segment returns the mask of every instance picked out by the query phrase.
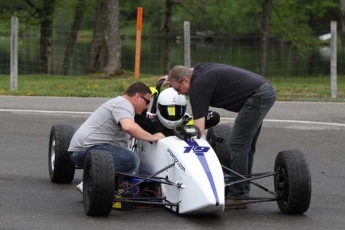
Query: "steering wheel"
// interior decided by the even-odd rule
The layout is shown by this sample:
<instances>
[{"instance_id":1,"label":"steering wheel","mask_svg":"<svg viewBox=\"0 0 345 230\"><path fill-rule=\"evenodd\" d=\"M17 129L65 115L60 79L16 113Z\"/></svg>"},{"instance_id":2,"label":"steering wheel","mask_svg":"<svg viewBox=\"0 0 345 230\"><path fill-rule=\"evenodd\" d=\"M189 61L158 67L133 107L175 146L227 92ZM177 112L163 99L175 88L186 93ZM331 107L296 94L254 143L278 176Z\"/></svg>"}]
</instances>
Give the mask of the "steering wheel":
<instances>
[{"instance_id":1,"label":"steering wheel","mask_svg":"<svg viewBox=\"0 0 345 230\"><path fill-rule=\"evenodd\" d=\"M183 140L187 139L193 136L197 136L197 137L199 140L201 136L201 132L200 130L197 126L193 125L178 125L173 128L174 135L180 139Z\"/></svg>"}]
</instances>

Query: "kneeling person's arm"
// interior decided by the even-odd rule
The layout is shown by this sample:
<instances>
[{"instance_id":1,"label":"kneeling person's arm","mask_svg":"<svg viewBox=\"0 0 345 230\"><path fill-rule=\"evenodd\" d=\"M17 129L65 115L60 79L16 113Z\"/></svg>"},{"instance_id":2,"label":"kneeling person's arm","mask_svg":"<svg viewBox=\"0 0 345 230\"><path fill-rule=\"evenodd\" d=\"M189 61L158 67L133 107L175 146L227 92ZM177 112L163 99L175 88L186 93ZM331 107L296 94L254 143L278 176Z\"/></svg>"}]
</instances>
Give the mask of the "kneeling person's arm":
<instances>
[{"instance_id":1,"label":"kneeling person's arm","mask_svg":"<svg viewBox=\"0 0 345 230\"><path fill-rule=\"evenodd\" d=\"M131 119L127 118L123 118L125 119L121 119L120 122L122 129L133 137L134 137L141 140L147 141L151 141L155 142L165 137L162 133L159 133L151 134L142 129L140 126Z\"/></svg>"}]
</instances>

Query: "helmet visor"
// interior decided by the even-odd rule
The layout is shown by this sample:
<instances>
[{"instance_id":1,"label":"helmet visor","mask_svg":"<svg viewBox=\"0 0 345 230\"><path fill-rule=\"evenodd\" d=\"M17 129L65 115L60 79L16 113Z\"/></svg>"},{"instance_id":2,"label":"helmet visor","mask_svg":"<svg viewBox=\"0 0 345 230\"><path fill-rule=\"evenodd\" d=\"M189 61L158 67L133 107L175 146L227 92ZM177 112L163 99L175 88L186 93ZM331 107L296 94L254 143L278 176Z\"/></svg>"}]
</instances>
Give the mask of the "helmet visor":
<instances>
[{"instance_id":1,"label":"helmet visor","mask_svg":"<svg viewBox=\"0 0 345 230\"><path fill-rule=\"evenodd\" d=\"M160 105L159 103L158 108L160 113L162 117L168 120L172 121L176 121L181 119L184 115L186 111L186 105Z\"/></svg>"}]
</instances>

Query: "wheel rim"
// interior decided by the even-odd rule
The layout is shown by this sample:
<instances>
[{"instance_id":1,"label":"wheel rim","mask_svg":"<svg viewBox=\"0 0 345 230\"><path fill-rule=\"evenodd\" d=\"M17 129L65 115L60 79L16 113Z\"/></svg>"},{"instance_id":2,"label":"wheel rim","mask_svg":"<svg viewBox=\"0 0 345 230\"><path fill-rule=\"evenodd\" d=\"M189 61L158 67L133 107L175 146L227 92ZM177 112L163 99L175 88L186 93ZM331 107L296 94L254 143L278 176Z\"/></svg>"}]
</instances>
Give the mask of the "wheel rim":
<instances>
[{"instance_id":1,"label":"wheel rim","mask_svg":"<svg viewBox=\"0 0 345 230\"><path fill-rule=\"evenodd\" d=\"M54 173L55 163L55 138L53 138L51 148L51 154L50 158L51 168Z\"/></svg>"},{"instance_id":2,"label":"wheel rim","mask_svg":"<svg viewBox=\"0 0 345 230\"><path fill-rule=\"evenodd\" d=\"M276 180L277 180L276 183L278 195L278 199L284 202L284 203L287 202L289 195L289 183L287 169L285 164L281 164L278 169L279 173Z\"/></svg>"}]
</instances>

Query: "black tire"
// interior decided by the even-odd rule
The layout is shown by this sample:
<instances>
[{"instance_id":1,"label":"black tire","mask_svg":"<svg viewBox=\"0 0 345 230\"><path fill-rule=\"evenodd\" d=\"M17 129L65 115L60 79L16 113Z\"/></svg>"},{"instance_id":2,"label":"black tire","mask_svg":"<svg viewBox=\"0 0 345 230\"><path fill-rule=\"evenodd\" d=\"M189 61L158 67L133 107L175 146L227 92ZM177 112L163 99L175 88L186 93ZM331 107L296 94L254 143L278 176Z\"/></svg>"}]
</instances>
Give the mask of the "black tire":
<instances>
[{"instance_id":1,"label":"black tire","mask_svg":"<svg viewBox=\"0 0 345 230\"><path fill-rule=\"evenodd\" d=\"M208 128L206 139L212 147L216 154L219 160L221 165L225 165L224 166L229 168L231 163L231 159L229 145L229 139L232 128L230 125L218 125L209 129Z\"/></svg>"},{"instance_id":2,"label":"black tire","mask_svg":"<svg viewBox=\"0 0 345 230\"><path fill-rule=\"evenodd\" d=\"M68 150L71 139L75 131L73 127L69 125L54 125L51 129L49 141L48 160L49 172L50 180L55 183L70 183L73 181L75 172L75 166L72 162Z\"/></svg>"},{"instance_id":3,"label":"black tire","mask_svg":"<svg viewBox=\"0 0 345 230\"><path fill-rule=\"evenodd\" d=\"M296 150L290 150L286 151L279 152L276 158L274 169L275 172L279 172L279 174L274 176L274 181L275 189L277 196L277 201L280 211L285 214L301 214L307 211L310 205L311 197L311 178L310 169L307 161L304 154L300 151Z\"/></svg>"},{"instance_id":4,"label":"black tire","mask_svg":"<svg viewBox=\"0 0 345 230\"><path fill-rule=\"evenodd\" d=\"M112 155L108 151L100 150L91 150L87 155L85 160L83 178L83 198L84 208L86 215L91 216L108 216L111 211L114 197L115 177L115 172L114 161Z\"/></svg>"}]
</instances>

